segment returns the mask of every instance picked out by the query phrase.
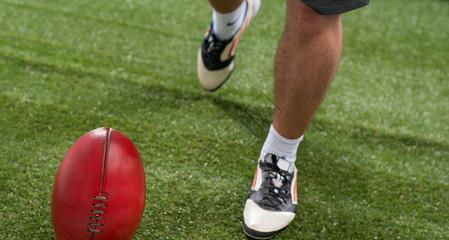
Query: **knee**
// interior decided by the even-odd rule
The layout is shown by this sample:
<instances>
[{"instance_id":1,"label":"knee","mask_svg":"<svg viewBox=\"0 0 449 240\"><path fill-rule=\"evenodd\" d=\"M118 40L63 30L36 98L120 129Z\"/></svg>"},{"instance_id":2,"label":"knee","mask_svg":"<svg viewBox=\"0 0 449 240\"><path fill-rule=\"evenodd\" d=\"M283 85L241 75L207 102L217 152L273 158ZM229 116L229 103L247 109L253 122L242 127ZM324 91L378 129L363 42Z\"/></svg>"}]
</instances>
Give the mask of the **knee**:
<instances>
[{"instance_id":1,"label":"knee","mask_svg":"<svg viewBox=\"0 0 449 240\"><path fill-rule=\"evenodd\" d=\"M341 27L341 19L340 15L323 15L316 12L311 8L305 4L300 0L287 0L287 21L285 29L286 33L300 36L308 38L312 35L316 35L326 31L332 30Z\"/></svg>"}]
</instances>

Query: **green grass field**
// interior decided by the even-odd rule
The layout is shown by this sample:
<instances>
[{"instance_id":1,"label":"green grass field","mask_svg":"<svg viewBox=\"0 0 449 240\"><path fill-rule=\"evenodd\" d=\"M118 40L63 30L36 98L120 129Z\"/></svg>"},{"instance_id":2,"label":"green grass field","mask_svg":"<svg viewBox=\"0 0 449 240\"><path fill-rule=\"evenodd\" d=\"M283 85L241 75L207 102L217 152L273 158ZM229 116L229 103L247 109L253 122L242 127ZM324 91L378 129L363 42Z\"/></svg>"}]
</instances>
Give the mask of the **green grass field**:
<instances>
[{"instance_id":1,"label":"green grass field","mask_svg":"<svg viewBox=\"0 0 449 240\"><path fill-rule=\"evenodd\" d=\"M209 22L211 13L206 1L157 0L135 1L91 1L1 0L0 8L0 239L53 239L53 232L50 214L51 191L56 171L67 150L83 133L101 126L113 127L127 134L136 144L144 160L148 186L147 204L143 220L135 239L246 239L241 230L242 212L252 179L258 154L268 128L272 109L273 58L284 22L284 1L264 1L259 15L243 39L238 55L238 70L226 86L212 95L201 90L196 79L196 51ZM373 0L370 7L345 15L345 50L339 74L307 134L298 158L300 203L296 220L277 239L449 239L449 24L449 0Z\"/></svg>"}]
</instances>

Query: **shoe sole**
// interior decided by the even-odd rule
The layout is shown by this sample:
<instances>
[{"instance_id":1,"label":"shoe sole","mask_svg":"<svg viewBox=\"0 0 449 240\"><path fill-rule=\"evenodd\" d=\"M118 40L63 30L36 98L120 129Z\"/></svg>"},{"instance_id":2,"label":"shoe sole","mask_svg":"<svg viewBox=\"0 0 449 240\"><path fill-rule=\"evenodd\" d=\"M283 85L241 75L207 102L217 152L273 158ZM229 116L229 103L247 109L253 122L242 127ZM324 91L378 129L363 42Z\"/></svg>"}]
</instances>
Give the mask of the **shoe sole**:
<instances>
[{"instance_id":1,"label":"shoe sole","mask_svg":"<svg viewBox=\"0 0 449 240\"><path fill-rule=\"evenodd\" d=\"M280 232L286 228L281 229L277 231L269 232L261 232L254 230L250 229L243 221L243 225L242 223L244 233L251 239L262 240L271 239L277 235Z\"/></svg>"}]
</instances>

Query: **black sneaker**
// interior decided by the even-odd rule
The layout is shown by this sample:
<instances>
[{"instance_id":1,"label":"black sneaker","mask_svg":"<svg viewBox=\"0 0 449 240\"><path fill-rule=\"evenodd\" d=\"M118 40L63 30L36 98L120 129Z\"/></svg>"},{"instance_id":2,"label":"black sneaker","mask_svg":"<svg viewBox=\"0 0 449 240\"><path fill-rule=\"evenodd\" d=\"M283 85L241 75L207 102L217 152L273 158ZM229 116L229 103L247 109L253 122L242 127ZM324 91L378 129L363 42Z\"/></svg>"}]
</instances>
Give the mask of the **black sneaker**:
<instances>
[{"instance_id":1,"label":"black sneaker","mask_svg":"<svg viewBox=\"0 0 449 240\"><path fill-rule=\"evenodd\" d=\"M237 47L246 29L249 25L252 19L257 13L260 7L260 0L246 0L247 4L247 7L244 20L242 26L234 36L227 40L221 40L217 38L213 32L212 27L209 28L198 52L197 65L197 71L199 82L204 89L208 91L214 91L221 87L231 75L235 67L234 59Z\"/></svg>"},{"instance_id":2,"label":"black sneaker","mask_svg":"<svg viewBox=\"0 0 449 240\"><path fill-rule=\"evenodd\" d=\"M270 239L290 224L295 216L297 204L297 196L296 177L297 171L294 163L273 154L267 154L264 158L260 160L257 166L256 172L251 189L251 193L245 204L243 228L245 233L250 237L256 239Z\"/></svg>"}]
</instances>

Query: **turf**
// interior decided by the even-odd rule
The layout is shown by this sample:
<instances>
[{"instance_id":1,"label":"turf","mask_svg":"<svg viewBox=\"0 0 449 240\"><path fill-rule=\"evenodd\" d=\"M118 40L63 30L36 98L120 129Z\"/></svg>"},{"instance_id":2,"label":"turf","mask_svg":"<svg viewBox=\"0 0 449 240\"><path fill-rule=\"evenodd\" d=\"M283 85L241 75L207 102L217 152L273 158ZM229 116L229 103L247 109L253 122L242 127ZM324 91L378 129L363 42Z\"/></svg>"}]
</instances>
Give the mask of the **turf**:
<instances>
[{"instance_id":1,"label":"turf","mask_svg":"<svg viewBox=\"0 0 449 240\"><path fill-rule=\"evenodd\" d=\"M0 239L53 239L53 233L49 208L53 181L58 167L66 152L78 137L89 130L102 126L114 127L130 136L137 146L144 160L148 184L147 204L143 220L135 239L245 239L241 227L243 205L248 193L258 153L269 125L272 108L273 57L283 25L285 4L281 1L264 1L261 12L240 45L238 56L238 70L226 86L217 93L211 94L201 91L196 79L196 50L211 17L206 1L155 0L139 1L100 0L96 1L23 1L3 0L0 6ZM345 50L339 74L300 148L299 171L300 201L297 218L289 228L279 235L277 239L449 239L449 67L449 28L447 24L449 2L441 0L375 0L368 8L345 15Z\"/></svg>"}]
</instances>

